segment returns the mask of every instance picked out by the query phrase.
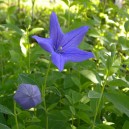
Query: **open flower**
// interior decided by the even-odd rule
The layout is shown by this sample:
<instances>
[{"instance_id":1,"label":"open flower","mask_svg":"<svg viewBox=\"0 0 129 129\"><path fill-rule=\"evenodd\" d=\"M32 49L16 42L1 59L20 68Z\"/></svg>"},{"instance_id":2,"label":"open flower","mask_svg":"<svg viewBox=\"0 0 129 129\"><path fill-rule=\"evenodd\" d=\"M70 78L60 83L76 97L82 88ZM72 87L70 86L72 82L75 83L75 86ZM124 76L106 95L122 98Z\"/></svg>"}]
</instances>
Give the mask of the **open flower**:
<instances>
[{"instance_id":1,"label":"open flower","mask_svg":"<svg viewBox=\"0 0 129 129\"><path fill-rule=\"evenodd\" d=\"M14 96L14 100L24 109L29 109L36 106L37 104L41 103L41 94L39 89L36 85L26 84L21 84L18 88Z\"/></svg>"},{"instance_id":2,"label":"open flower","mask_svg":"<svg viewBox=\"0 0 129 129\"><path fill-rule=\"evenodd\" d=\"M88 59L94 57L94 56L92 52L87 52L79 49L78 46L82 40L85 35L85 34L88 30L89 27L87 26L83 26L77 29L71 31L65 34L62 31L59 24L56 14L53 11L50 17L50 38L43 38L35 35L31 37L34 38L42 48L51 54L51 58L54 65L55 64L61 72L64 68L64 64L70 61L73 62L80 62Z\"/></svg>"}]
</instances>

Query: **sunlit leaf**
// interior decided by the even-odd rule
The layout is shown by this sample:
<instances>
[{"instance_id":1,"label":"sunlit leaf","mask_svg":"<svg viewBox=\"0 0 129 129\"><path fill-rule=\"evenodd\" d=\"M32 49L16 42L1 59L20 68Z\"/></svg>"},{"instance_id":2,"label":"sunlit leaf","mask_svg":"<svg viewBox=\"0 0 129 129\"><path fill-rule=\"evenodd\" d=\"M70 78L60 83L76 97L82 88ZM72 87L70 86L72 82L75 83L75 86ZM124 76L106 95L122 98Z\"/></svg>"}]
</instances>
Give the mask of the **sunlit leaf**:
<instances>
[{"instance_id":1,"label":"sunlit leaf","mask_svg":"<svg viewBox=\"0 0 129 129\"><path fill-rule=\"evenodd\" d=\"M101 94L95 91L91 91L91 89L88 94L88 97L91 98L100 98Z\"/></svg>"},{"instance_id":2,"label":"sunlit leaf","mask_svg":"<svg viewBox=\"0 0 129 129\"><path fill-rule=\"evenodd\" d=\"M23 33L20 28L19 28L16 26L12 24L4 24L2 25L10 29L15 31L16 32L20 35L24 34Z\"/></svg>"},{"instance_id":3,"label":"sunlit leaf","mask_svg":"<svg viewBox=\"0 0 129 129\"><path fill-rule=\"evenodd\" d=\"M43 30L45 29L42 28L36 28L32 29L29 33L30 35L38 33L42 31Z\"/></svg>"},{"instance_id":4,"label":"sunlit leaf","mask_svg":"<svg viewBox=\"0 0 129 129\"><path fill-rule=\"evenodd\" d=\"M87 70L82 70L80 73L85 77L92 81L92 82L96 83L100 83L100 79L93 71Z\"/></svg>"}]
</instances>

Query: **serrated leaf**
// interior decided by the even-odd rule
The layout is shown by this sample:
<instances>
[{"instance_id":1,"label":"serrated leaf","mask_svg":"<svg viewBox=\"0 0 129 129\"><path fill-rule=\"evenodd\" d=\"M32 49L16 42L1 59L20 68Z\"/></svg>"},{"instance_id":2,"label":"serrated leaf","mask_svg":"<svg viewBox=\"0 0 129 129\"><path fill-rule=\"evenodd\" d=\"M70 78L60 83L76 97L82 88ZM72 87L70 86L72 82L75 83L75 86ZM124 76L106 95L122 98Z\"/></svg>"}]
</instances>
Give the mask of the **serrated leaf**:
<instances>
[{"instance_id":1,"label":"serrated leaf","mask_svg":"<svg viewBox=\"0 0 129 129\"><path fill-rule=\"evenodd\" d=\"M0 112L3 113L11 115L13 115L12 111L6 107L0 104Z\"/></svg>"}]
</instances>

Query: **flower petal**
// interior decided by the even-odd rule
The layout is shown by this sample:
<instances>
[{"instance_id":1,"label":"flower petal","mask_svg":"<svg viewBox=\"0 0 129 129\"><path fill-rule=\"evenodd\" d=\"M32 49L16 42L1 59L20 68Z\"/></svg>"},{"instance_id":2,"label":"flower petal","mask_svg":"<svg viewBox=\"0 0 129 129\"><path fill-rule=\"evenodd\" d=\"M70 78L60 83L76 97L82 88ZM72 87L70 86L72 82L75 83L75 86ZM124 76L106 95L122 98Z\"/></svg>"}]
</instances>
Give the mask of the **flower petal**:
<instances>
[{"instance_id":1,"label":"flower petal","mask_svg":"<svg viewBox=\"0 0 129 129\"><path fill-rule=\"evenodd\" d=\"M71 61L72 62L80 62L86 60L90 58L93 58L94 56L92 52L88 52L81 50L77 48L70 48L68 49L61 55L65 57L65 62Z\"/></svg>"},{"instance_id":2,"label":"flower petal","mask_svg":"<svg viewBox=\"0 0 129 129\"><path fill-rule=\"evenodd\" d=\"M88 26L85 26L81 27L72 31L69 32L65 34L60 44L60 45L63 49L64 50L68 49L70 47L77 47L80 43L85 35L86 31L87 32L89 28Z\"/></svg>"},{"instance_id":3,"label":"flower petal","mask_svg":"<svg viewBox=\"0 0 129 129\"><path fill-rule=\"evenodd\" d=\"M54 64L58 67L59 71L62 71L64 69L65 59L62 55L63 54L59 54L55 52L53 52L51 57L52 59L53 64Z\"/></svg>"},{"instance_id":4,"label":"flower petal","mask_svg":"<svg viewBox=\"0 0 129 129\"><path fill-rule=\"evenodd\" d=\"M60 27L60 25L58 21L58 19L55 13L53 11L50 17L50 37L53 41L53 46L54 44L55 49L58 48L58 44L59 44L61 40L64 35Z\"/></svg>"},{"instance_id":5,"label":"flower petal","mask_svg":"<svg viewBox=\"0 0 129 129\"><path fill-rule=\"evenodd\" d=\"M31 37L34 38L42 48L50 53L53 52L52 41L50 38L42 38L38 36L35 35Z\"/></svg>"}]
</instances>

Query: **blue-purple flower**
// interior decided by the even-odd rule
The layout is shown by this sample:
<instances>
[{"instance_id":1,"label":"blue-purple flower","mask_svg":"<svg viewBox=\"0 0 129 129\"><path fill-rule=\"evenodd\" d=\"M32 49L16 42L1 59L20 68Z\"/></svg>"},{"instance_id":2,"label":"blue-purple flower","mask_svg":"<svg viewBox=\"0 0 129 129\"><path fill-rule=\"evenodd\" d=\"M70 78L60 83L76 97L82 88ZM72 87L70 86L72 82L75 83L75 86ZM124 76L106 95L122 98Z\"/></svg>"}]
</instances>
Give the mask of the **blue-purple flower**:
<instances>
[{"instance_id":1,"label":"blue-purple flower","mask_svg":"<svg viewBox=\"0 0 129 129\"><path fill-rule=\"evenodd\" d=\"M32 36L38 43L42 48L51 54L51 58L54 65L55 64L61 72L64 68L64 64L70 61L73 62L80 62L88 59L94 57L93 53L91 52L87 52L79 49L78 46L82 40L89 28L88 26L83 26L74 30L71 31L65 34L62 31L59 24L56 14L53 11L50 17L50 38L44 38L37 36L36 35Z\"/></svg>"},{"instance_id":2,"label":"blue-purple flower","mask_svg":"<svg viewBox=\"0 0 129 129\"><path fill-rule=\"evenodd\" d=\"M14 100L24 109L29 109L36 106L37 104L41 103L41 94L39 89L36 85L26 84L21 84L18 88L14 96Z\"/></svg>"}]
</instances>

